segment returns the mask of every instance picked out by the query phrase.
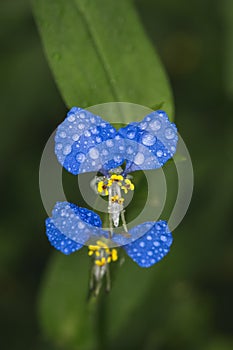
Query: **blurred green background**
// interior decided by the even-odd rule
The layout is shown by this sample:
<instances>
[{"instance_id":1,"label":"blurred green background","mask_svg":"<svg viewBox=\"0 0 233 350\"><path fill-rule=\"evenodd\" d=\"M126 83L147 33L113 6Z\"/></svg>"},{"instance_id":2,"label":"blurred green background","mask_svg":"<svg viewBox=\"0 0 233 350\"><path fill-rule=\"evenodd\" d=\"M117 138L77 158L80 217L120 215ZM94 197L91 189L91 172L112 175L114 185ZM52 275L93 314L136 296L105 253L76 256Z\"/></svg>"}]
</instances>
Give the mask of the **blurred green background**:
<instances>
[{"instance_id":1,"label":"blurred green background","mask_svg":"<svg viewBox=\"0 0 233 350\"><path fill-rule=\"evenodd\" d=\"M183 223L174 231L175 242L168 259L153 268L154 281L139 303L127 314L121 316L128 322L119 333L109 340L99 340L103 349L124 349L167 350L172 349L233 350L232 325L233 268L232 209L232 171L233 121L232 117L233 77L233 4L228 0L220 1L150 0L136 0L135 5L147 34L156 47L164 64L171 82L175 99L176 114L175 121L192 157L195 175L195 188L191 205ZM44 233L44 220L47 216L41 202L38 183L38 171L41 154L48 137L65 116L66 108L57 89L45 58L30 6L30 2L26 0L1 0L1 55L0 59L1 81L1 183L2 193L1 197L0 276L1 286L0 311L1 349L82 349L69 344L69 329L66 336L55 340L43 333L38 314L38 298L47 265L57 253L49 246ZM150 272L132 267L132 277L137 287L137 276L146 279ZM113 315L123 306L117 303L117 296L114 300ZM114 283L121 284L123 272L119 271ZM136 294L126 296L125 304L136 298ZM98 330L105 337L105 328ZM86 283L86 277L79 283ZM68 261L73 265L73 257ZM100 318L100 325L105 322Z\"/></svg>"}]
</instances>

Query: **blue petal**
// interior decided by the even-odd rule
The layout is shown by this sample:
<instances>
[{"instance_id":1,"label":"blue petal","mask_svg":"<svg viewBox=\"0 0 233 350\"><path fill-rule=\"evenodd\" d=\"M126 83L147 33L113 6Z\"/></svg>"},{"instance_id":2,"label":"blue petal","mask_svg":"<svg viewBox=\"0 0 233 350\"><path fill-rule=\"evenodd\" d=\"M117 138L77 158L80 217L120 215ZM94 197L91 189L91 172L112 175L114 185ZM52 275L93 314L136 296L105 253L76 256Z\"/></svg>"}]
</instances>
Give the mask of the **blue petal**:
<instances>
[{"instance_id":1,"label":"blue petal","mask_svg":"<svg viewBox=\"0 0 233 350\"><path fill-rule=\"evenodd\" d=\"M126 171L127 172L138 170L146 170L158 168L164 165L174 154L176 150L177 140L178 140L177 131L175 124L170 122L165 112L159 110L153 112L145 117L141 122L134 122L119 130L119 135L125 139L125 145L126 149L125 156L127 162Z\"/></svg>"},{"instance_id":2,"label":"blue petal","mask_svg":"<svg viewBox=\"0 0 233 350\"><path fill-rule=\"evenodd\" d=\"M94 171L98 171L103 169L108 170L122 164L124 160L123 153L120 148L123 142L112 125L101 118L87 111L77 107L73 107L68 113L66 119L58 126L55 138L55 152L60 163L70 172L75 175L86 172Z\"/></svg>"},{"instance_id":3,"label":"blue petal","mask_svg":"<svg viewBox=\"0 0 233 350\"><path fill-rule=\"evenodd\" d=\"M69 254L74 251L81 248L81 246L87 242L92 236L100 236L103 234L103 230L101 229L102 223L100 217L92 211L85 208L82 208L70 203L66 202L58 202L55 206L52 213L52 217L46 220L46 233L48 237L51 244L56 248L66 254Z\"/></svg>"},{"instance_id":4,"label":"blue petal","mask_svg":"<svg viewBox=\"0 0 233 350\"><path fill-rule=\"evenodd\" d=\"M126 252L139 266L144 267L149 267L153 265L159 261L169 252L173 239L171 234L169 231L166 221L159 221L157 222L150 222L144 223L133 228L128 232L134 237L139 237L143 231L145 232L143 236L132 242L124 246Z\"/></svg>"},{"instance_id":5,"label":"blue petal","mask_svg":"<svg viewBox=\"0 0 233 350\"><path fill-rule=\"evenodd\" d=\"M52 222L52 221L49 217L46 221L46 233L49 241L53 247L60 251L64 254L68 255L78 250L83 247L83 245L76 242L66 236L60 232Z\"/></svg>"}]
</instances>

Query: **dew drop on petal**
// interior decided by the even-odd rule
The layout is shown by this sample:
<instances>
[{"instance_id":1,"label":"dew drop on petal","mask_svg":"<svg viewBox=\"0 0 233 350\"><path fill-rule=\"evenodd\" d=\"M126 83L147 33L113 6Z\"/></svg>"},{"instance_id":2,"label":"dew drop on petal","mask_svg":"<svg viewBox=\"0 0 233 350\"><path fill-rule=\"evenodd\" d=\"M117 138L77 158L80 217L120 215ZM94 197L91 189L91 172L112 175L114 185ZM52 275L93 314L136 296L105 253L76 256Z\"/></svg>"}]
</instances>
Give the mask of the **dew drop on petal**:
<instances>
[{"instance_id":1,"label":"dew drop on petal","mask_svg":"<svg viewBox=\"0 0 233 350\"><path fill-rule=\"evenodd\" d=\"M165 137L168 139L173 139L175 137L175 133L173 129L171 128L166 128L165 133Z\"/></svg>"},{"instance_id":2,"label":"dew drop on petal","mask_svg":"<svg viewBox=\"0 0 233 350\"><path fill-rule=\"evenodd\" d=\"M72 137L73 141L77 141L79 139L79 135L77 134L73 134Z\"/></svg>"},{"instance_id":3,"label":"dew drop on petal","mask_svg":"<svg viewBox=\"0 0 233 350\"><path fill-rule=\"evenodd\" d=\"M99 156L99 152L97 148L91 148L89 152L89 154L90 158L95 159L97 159Z\"/></svg>"},{"instance_id":4,"label":"dew drop on petal","mask_svg":"<svg viewBox=\"0 0 233 350\"><path fill-rule=\"evenodd\" d=\"M70 145L66 145L64 148L63 153L63 155L67 155L71 153L71 146Z\"/></svg>"},{"instance_id":5,"label":"dew drop on petal","mask_svg":"<svg viewBox=\"0 0 233 350\"><path fill-rule=\"evenodd\" d=\"M58 150L61 150L63 146L61 143L58 143L56 146L57 151Z\"/></svg>"},{"instance_id":6,"label":"dew drop on petal","mask_svg":"<svg viewBox=\"0 0 233 350\"><path fill-rule=\"evenodd\" d=\"M91 136L91 134L87 129L84 133L84 136L89 137Z\"/></svg>"},{"instance_id":7,"label":"dew drop on petal","mask_svg":"<svg viewBox=\"0 0 233 350\"><path fill-rule=\"evenodd\" d=\"M141 152L137 153L137 154L134 159L134 163L137 165L140 165L144 163L145 158L143 154L144 153L140 153Z\"/></svg>"},{"instance_id":8,"label":"dew drop on petal","mask_svg":"<svg viewBox=\"0 0 233 350\"><path fill-rule=\"evenodd\" d=\"M69 122L74 122L75 120L75 116L73 115L71 115L67 118Z\"/></svg>"},{"instance_id":9,"label":"dew drop on petal","mask_svg":"<svg viewBox=\"0 0 233 350\"><path fill-rule=\"evenodd\" d=\"M110 153L105 149L103 149L103 152L102 150L101 155L106 156Z\"/></svg>"},{"instance_id":10,"label":"dew drop on petal","mask_svg":"<svg viewBox=\"0 0 233 350\"><path fill-rule=\"evenodd\" d=\"M150 146L154 145L156 141L156 137L153 135L147 132L145 132L142 137L142 143L146 146Z\"/></svg>"},{"instance_id":11,"label":"dew drop on petal","mask_svg":"<svg viewBox=\"0 0 233 350\"><path fill-rule=\"evenodd\" d=\"M84 154L82 152L78 152L80 153L77 153L76 158L77 161L81 163L84 162L85 158L86 158Z\"/></svg>"},{"instance_id":12,"label":"dew drop on petal","mask_svg":"<svg viewBox=\"0 0 233 350\"><path fill-rule=\"evenodd\" d=\"M82 229L86 226L85 225L83 222L79 222L78 224L78 228L81 229Z\"/></svg>"},{"instance_id":13,"label":"dew drop on petal","mask_svg":"<svg viewBox=\"0 0 233 350\"><path fill-rule=\"evenodd\" d=\"M161 127L161 121L158 119L154 119L156 120L151 121L149 125L152 130L155 131L159 130Z\"/></svg>"},{"instance_id":14,"label":"dew drop on petal","mask_svg":"<svg viewBox=\"0 0 233 350\"><path fill-rule=\"evenodd\" d=\"M162 157L163 153L163 151L162 150L158 150L156 153L156 154L158 157Z\"/></svg>"},{"instance_id":15,"label":"dew drop on petal","mask_svg":"<svg viewBox=\"0 0 233 350\"><path fill-rule=\"evenodd\" d=\"M143 247L141 248L145 247L145 243L143 241L139 243L140 247Z\"/></svg>"},{"instance_id":16,"label":"dew drop on petal","mask_svg":"<svg viewBox=\"0 0 233 350\"><path fill-rule=\"evenodd\" d=\"M161 241L166 242L167 241L167 237L165 235L161 235L160 237Z\"/></svg>"},{"instance_id":17,"label":"dew drop on petal","mask_svg":"<svg viewBox=\"0 0 233 350\"><path fill-rule=\"evenodd\" d=\"M147 122L142 122L139 124L139 128L142 130L146 129L147 127Z\"/></svg>"},{"instance_id":18,"label":"dew drop on petal","mask_svg":"<svg viewBox=\"0 0 233 350\"><path fill-rule=\"evenodd\" d=\"M81 123L79 125L78 123L78 127L80 130L84 129L85 125L86 124Z\"/></svg>"},{"instance_id":19,"label":"dew drop on petal","mask_svg":"<svg viewBox=\"0 0 233 350\"><path fill-rule=\"evenodd\" d=\"M134 151L132 147L130 146L128 147L126 152L128 153L126 154L133 154Z\"/></svg>"},{"instance_id":20,"label":"dew drop on petal","mask_svg":"<svg viewBox=\"0 0 233 350\"><path fill-rule=\"evenodd\" d=\"M111 140L107 140L106 143L107 147L113 147L114 146L114 142Z\"/></svg>"},{"instance_id":21,"label":"dew drop on petal","mask_svg":"<svg viewBox=\"0 0 233 350\"><path fill-rule=\"evenodd\" d=\"M133 131L129 131L127 132L127 136L129 139L133 139L135 136L135 132Z\"/></svg>"},{"instance_id":22,"label":"dew drop on petal","mask_svg":"<svg viewBox=\"0 0 233 350\"><path fill-rule=\"evenodd\" d=\"M147 235L146 239L148 240L152 240L152 237L149 235Z\"/></svg>"},{"instance_id":23,"label":"dew drop on petal","mask_svg":"<svg viewBox=\"0 0 233 350\"><path fill-rule=\"evenodd\" d=\"M66 138L67 135L66 134L63 130L62 132L60 132L59 136L62 138Z\"/></svg>"}]
</instances>

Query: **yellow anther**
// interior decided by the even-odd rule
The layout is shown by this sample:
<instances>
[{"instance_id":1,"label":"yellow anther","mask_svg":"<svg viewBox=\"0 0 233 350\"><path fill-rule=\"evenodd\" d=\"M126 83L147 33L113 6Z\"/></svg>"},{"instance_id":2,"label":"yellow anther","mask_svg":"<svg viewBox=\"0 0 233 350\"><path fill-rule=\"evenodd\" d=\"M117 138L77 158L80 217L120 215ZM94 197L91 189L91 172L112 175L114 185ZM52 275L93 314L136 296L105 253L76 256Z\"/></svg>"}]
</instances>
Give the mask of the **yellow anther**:
<instances>
[{"instance_id":1,"label":"yellow anther","mask_svg":"<svg viewBox=\"0 0 233 350\"><path fill-rule=\"evenodd\" d=\"M96 243L96 245L90 245L88 246L89 250L88 255L91 256L95 255L95 264L99 266L103 266L106 264L112 262L110 261L115 261L118 259L117 250L115 249L110 249L107 244L103 242L100 240L99 239Z\"/></svg>"},{"instance_id":2,"label":"yellow anther","mask_svg":"<svg viewBox=\"0 0 233 350\"><path fill-rule=\"evenodd\" d=\"M128 193L128 189L124 186L120 187L122 188L123 191L124 189L124 193L127 194Z\"/></svg>"},{"instance_id":3,"label":"yellow anther","mask_svg":"<svg viewBox=\"0 0 233 350\"><path fill-rule=\"evenodd\" d=\"M112 257L112 261L116 261L118 258L117 250L116 249L112 249L111 256Z\"/></svg>"},{"instance_id":4,"label":"yellow anther","mask_svg":"<svg viewBox=\"0 0 233 350\"><path fill-rule=\"evenodd\" d=\"M97 186L97 189L98 193L105 194L103 195L108 195L108 188L107 190L108 185L103 181L100 181Z\"/></svg>"},{"instance_id":5,"label":"yellow anther","mask_svg":"<svg viewBox=\"0 0 233 350\"><path fill-rule=\"evenodd\" d=\"M106 258L102 257L101 260L95 260L95 264L99 266L101 266L105 265L107 261Z\"/></svg>"},{"instance_id":6,"label":"yellow anther","mask_svg":"<svg viewBox=\"0 0 233 350\"><path fill-rule=\"evenodd\" d=\"M120 175L113 174L114 175L111 175L110 179L113 181L119 182L117 181L123 181L123 177L124 176Z\"/></svg>"},{"instance_id":7,"label":"yellow anther","mask_svg":"<svg viewBox=\"0 0 233 350\"><path fill-rule=\"evenodd\" d=\"M131 190L134 190L135 186L134 185L129 179L125 179L125 183L127 187Z\"/></svg>"},{"instance_id":8,"label":"yellow anther","mask_svg":"<svg viewBox=\"0 0 233 350\"><path fill-rule=\"evenodd\" d=\"M121 198L118 199L118 204L121 204L119 205L123 204L124 200L125 199L121 197Z\"/></svg>"},{"instance_id":9,"label":"yellow anther","mask_svg":"<svg viewBox=\"0 0 233 350\"><path fill-rule=\"evenodd\" d=\"M100 249L101 248L108 248L107 244L106 244L103 242L99 240L96 242Z\"/></svg>"},{"instance_id":10,"label":"yellow anther","mask_svg":"<svg viewBox=\"0 0 233 350\"><path fill-rule=\"evenodd\" d=\"M97 245L89 245L88 247L90 251L95 251L100 249L101 248Z\"/></svg>"},{"instance_id":11,"label":"yellow anther","mask_svg":"<svg viewBox=\"0 0 233 350\"><path fill-rule=\"evenodd\" d=\"M117 195L111 197L111 202L115 202L118 201L119 196Z\"/></svg>"},{"instance_id":12,"label":"yellow anther","mask_svg":"<svg viewBox=\"0 0 233 350\"><path fill-rule=\"evenodd\" d=\"M113 181L110 179L109 178L107 186L110 187L112 185Z\"/></svg>"}]
</instances>

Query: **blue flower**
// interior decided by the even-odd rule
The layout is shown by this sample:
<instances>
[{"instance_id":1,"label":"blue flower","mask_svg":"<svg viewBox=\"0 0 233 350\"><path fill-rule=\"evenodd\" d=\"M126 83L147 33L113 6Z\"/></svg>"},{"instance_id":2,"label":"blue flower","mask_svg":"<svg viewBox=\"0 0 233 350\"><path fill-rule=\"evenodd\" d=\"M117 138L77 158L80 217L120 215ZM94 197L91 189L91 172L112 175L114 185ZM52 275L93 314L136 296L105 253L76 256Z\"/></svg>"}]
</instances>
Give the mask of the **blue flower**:
<instances>
[{"instance_id":1,"label":"blue flower","mask_svg":"<svg viewBox=\"0 0 233 350\"><path fill-rule=\"evenodd\" d=\"M58 127L55 139L55 152L60 163L70 172L75 175L93 171L102 173L103 177L96 177L96 191L101 195L109 197L108 211L110 216L110 237L113 233L112 222L115 227L119 226L120 216L124 229L127 233L127 228L124 215L124 198L123 194L134 190L134 185L131 180L132 176L128 175L131 172L138 170L146 170L160 168L175 154L178 137L175 124L170 122L165 112L160 110L155 111L148 115L140 122L133 122L122 128L117 131L112 125L105 121L100 117L80 108L73 107L68 113L66 118ZM124 170L122 167L124 163Z\"/></svg>"},{"instance_id":2,"label":"blue flower","mask_svg":"<svg viewBox=\"0 0 233 350\"><path fill-rule=\"evenodd\" d=\"M110 226L108 230L103 229L100 217L92 211L67 202L58 202L53 209L52 216L46 220L46 233L51 245L63 253L68 255L87 245L89 250L87 254L94 259L90 283L90 288L98 295L105 274L107 284L106 289L110 290L109 264L118 260L118 246L122 247L130 258L141 267L150 267L159 261L168 253L173 240L166 221L146 222L128 230L124 214L124 194L130 191L134 191L135 186L132 182L132 176L128 173L140 170L156 169L163 166L175 153L178 138L175 124L171 123L164 111L155 111L148 115L140 122L133 122L117 131L113 126L100 117L80 108L74 107L68 112L66 119L58 126L55 138L55 152L60 163L70 172L75 175L87 172L100 172L103 176L96 176L94 180L94 188L97 194L108 197L108 210ZM113 226L118 227L121 220L124 232L119 234L114 232Z\"/></svg>"},{"instance_id":3,"label":"blue flower","mask_svg":"<svg viewBox=\"0 0 233 350\"><path fill-rule=\"evenodd\" d=\"M111 262L118 259L116 247L121 245L129 257L141 267L150 267L159 261L168 253L173 240L171 233L169 231L166 221L150 222L146 222L135 227L129 230L129 238L119 234L114 234L110 239L108 231L102 229L102 223L100 217L92 211L67 202L58 202L55 206L52 213L52 217L46 220L46 233L51 245L63 253L68 255L82 248L84 244L89 246L89 255L94 257L96 267L103 269Z\"/></svg>"},{"instance_id":4,"label":"blue flower","mask_svg":"<svg viewBox=\"0 0 233 350\"><path fill-rule=\"evenodd\" d=\"M100 117L78 107L73 107L68 113L66 118L58 127L55 139L55 152L60 163L70 172L75 175L82 173L94 171L99 171L108 176L109 171L120 166L126 161L126 165L123 175L138 170L146 170L159 168L165 164L174 154L176 150L177 138L177 130L175 124L170 122L165 112L160 110L155 111L148 115L140 122L133 122L122 128L117 131L112 125Z\"/></svg>"}]
</instances>

